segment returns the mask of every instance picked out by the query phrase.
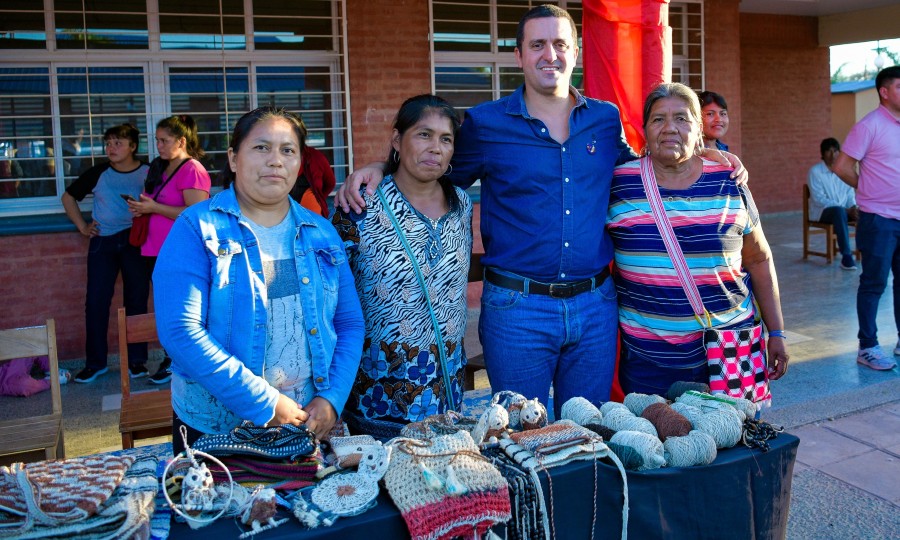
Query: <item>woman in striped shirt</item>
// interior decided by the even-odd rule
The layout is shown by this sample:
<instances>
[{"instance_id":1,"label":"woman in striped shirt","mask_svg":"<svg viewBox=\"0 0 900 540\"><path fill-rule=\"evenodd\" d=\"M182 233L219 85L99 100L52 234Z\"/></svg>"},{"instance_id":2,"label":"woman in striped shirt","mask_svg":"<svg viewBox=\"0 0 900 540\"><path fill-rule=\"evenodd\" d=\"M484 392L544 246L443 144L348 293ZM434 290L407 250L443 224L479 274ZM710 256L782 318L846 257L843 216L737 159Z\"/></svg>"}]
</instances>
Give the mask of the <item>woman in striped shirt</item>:
<instances>
[{"instance_id":1,"label":"woman in striped shirt","mask_svg":"<svg viewBox=\"0 0 900 540\"><path fill-rule=\"evenodd\" d=\"M690 88L680 84L661 84L647 97L643 117L647 149L664 208L713 326L720 329L750 329L760 317L770 332L767 351L771 379L778 379L786 372L788 357L783 336L783 320L772 254L762 230L757 209L746 186L738 186L729 177L731 169L703 159L696 153L702 142L702 122L698 98ZM697 317L678 278L654 219L641 179L640 160L620 165L614 173L607 223L615 247L616 281L619 297L619 319L623 340L619 377L623 391L662 394L676 381L709 382L709 374L703 340L703 325Z\"/></svg>"}]
</instances>

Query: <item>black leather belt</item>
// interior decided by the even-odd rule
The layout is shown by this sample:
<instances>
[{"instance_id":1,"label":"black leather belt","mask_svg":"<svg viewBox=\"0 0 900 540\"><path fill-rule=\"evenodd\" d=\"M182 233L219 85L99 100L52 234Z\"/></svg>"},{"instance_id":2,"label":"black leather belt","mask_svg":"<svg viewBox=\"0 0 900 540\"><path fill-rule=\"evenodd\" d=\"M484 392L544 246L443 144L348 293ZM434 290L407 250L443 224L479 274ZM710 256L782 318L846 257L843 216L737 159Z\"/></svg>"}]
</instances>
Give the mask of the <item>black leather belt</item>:
<instances>
[{"instance_id":1,"label":"black leather belt","mask_svg":"<svg viewBox=\"0 0 900 540\"><path fill-rule=\"evenodd\" d=\"M528 280L528 293L546 295L554 298L563 299L572 297L600 286L610 275L609 268L605 269L593 278L575 282L547 283L532 280ZM526 280L501 274L489 268L485 268L485 280L497 286L524 293Z\"/></svg>"}]
</instances>

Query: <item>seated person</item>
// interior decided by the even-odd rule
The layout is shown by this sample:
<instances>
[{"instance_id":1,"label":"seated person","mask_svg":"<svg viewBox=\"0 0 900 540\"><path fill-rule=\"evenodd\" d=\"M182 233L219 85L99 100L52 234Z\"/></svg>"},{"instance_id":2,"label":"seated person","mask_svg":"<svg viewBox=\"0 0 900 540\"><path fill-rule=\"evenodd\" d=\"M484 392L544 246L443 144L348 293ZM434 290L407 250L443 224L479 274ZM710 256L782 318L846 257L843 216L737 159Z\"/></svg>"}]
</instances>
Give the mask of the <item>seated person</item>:
<instances>
[{"instance_id":1,"label":"seated person","mask_svg":"<svg viewBox=\"0 0 900 540\"><path fill-rule=\"evenodd\" d=\"M835 138L826 138L820 144L821 161L810 168L808 175L808 186L810 191L809 208L810 219L832 224L836 235L839 249L842 256L840 266L843 270L853 270L857 268L852 252L849 235L848 222L855 222L858 214L854 189L842 181L833 171L833 165L840 150L840 143Z\"/></svg>"},{"instance_id":2,"label":"seated person","mask_svg":"<svg viewBox=\"0 0 900 540\"><path fill-rule=\"evenodd\" d=\"M294 187L291 191L291 197L304 207L327 218L330 213L327 202L327 198L336 185L335 175L325 154L317 149L310 146L304 142L302 152L302 159L300 175ZM309 132L301 118L301 124L305 140Z\"/></svg>"},{"instance_id":3,"label":"seated person","mask_svg":"<svg viewBox=\"0 0 900 540\"><path fill-rule=\"evenodd\" d=\"M462 401L465 358L462 341L466 330L468 274L472 241L472 205L464 190L453 186L446 175L454 149L454 139L460 125L456 111L444 100L434 95L419 95L404 102L395 119L386 175L375 196L367 196L363 213L347 213L338 208L332 220L347 247L366 321L366 333L361 364L344 418L354 433L365 433L385 439L398 435L403 424L451 410L459 411Z\"/></svg>"},{"instance_id":4,"label":"seated person","mask_svg":"<svg viewBox=\"0 0 900 540\"><path fill-rule=\"evenodd\" d=\"M160 253L154 272L154 298L159 339L172 358L173 449L176 456L183 448L180 425L188 427L188 444L203 434L225 434L246 420L256 425L303 424L317 435L327 435L341 414L356 375L362 347L364 325L353 278L337 233L327 220L301 207L288 196L299 174L303 137L298 117L283 110L263 106L240 117L235 127L228 152L229 167L223 171L224 190L210 199L186 208L175 222Z\"/></svg>"}]
</instances>

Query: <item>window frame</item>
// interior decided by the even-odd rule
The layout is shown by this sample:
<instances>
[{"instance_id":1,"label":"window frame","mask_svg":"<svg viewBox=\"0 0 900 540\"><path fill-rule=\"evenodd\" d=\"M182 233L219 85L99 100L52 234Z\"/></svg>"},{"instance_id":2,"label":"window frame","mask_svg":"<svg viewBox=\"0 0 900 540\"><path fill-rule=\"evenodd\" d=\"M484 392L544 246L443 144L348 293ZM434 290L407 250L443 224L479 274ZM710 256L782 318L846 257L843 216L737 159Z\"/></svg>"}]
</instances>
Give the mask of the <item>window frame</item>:
<instances>
[{"instance_id":1,"label":"window frame","mask_svg":"<svg viewBox=\"0 0 900 540\"><path fill-rule=\"evenodd\" d=\"M61 130L58 68L75 67L88 69L98 67L141 67L144 77L146 132L140 135L146 145L147 160L156 157L152 126L171 114L170 67L242 67L248 70L250 107L258 106L259 95L256 90L256 67L267 66L297 68L299 72L306 67L326 67L331 107L327 112L333 136L334 169L339 182L349 174L353 158L347 51L346 0L328 0L331 7L332 50L289 50L265 49L265 56L261 59L254 46L253 15L253 0L244 0L246 49L204 50L162 49L157 0L147 0L141 15L147 18L148 49L57 49L56 44L55 12L52 0L44 0L44 15L46 46L41 49L4 49L8 53L0 64L3 68L33 68L48 69L50 91L45 97L50 99L51 133L45 133L42 138L53 141L53 149L62 148L63 139L67 137ZM59 200L67 185L62 152L54 152L56 195L52 196L0 199L0 218L46 214L59 214L64 212ZM227 120L233 124L244 111L227 111ZM92 209L92 197L88 197L78 205L84 212ZM9 11L32 11L10 8ZM94 132L94 139L103 134Z\"/></svg>"}]
</instances>

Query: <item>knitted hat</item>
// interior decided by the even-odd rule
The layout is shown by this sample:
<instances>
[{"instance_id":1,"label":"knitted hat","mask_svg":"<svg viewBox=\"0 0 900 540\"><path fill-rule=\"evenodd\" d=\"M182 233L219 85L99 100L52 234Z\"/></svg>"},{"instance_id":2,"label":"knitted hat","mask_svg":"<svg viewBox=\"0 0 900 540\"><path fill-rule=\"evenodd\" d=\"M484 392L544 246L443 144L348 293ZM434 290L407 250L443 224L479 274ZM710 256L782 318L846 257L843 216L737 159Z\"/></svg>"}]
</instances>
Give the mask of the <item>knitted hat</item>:
<instances>
[{"instance_id":1,"label":"knitted hat","mask_svg":"<svg viewBox=\"0 0 900 540\"><path fill-rule=\"evenodd\" d=\"M448 539L458 536L470 537L475 534L482 535L495 524L508 521L511 513L507 484L498 470L479 454L478 448L467 431L461 431L454 434L439 436L426 442L407 439L397 441L389 467L384 479L388 492L407 523L412 539ZM435 476L441 477L437 480L438 486L432 487L426 476L435 484ZM452 495L447 491L455 491L459 494Z\"/></svg>"}]
</instances>

